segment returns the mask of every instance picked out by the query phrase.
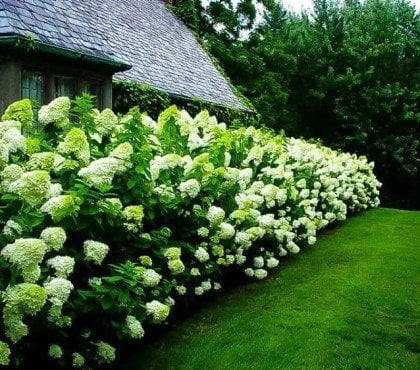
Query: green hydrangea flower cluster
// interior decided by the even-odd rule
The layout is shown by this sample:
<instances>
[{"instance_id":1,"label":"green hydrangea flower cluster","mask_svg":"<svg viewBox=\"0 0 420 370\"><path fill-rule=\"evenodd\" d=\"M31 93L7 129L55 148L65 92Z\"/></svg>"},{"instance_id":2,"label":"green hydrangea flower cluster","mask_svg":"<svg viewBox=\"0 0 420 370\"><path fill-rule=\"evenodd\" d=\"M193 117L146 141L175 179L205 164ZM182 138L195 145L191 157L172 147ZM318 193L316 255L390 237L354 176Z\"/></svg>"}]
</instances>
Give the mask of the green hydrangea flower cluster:
<instances>
[{"instance_id":1,"label":"green hydrangea flower cluster","mask_svg":"<svg viewBox=\"0 0 420 370\"><path fill-rule=\"evenodd\" d=\"M48 352L49 356L56 359L60 359L63 355L63 351L61 347L60 346L56 344L52 344L49 348Z\"/></svg>"},{"instance_id":2,"label":"green hydrangea flower cluster","mask_svg":"<svg viewBox=\"0 0 420 370\"><path fill-rule=\"evenodd\" d=\"M72 364L74 368L81 368L84 366L85 362L85 358L79 353L76 352L72 354Z\"/></svg>"},{"instance_id":3,"label":"green hydrangea flower cluster","mask_svg":"<svg viewBox=\"0 0 420 370\"><path fill-rule=\"evenodd\" d=\"M7 343L0 341L0 365L7 366L9 365L10 361L10 357L11 351Z\"/></svg>"},{"instance_id":4,"label":"green hydrangea flower cluster","mask_svg":"<svg viewBox=\"0 0 420 370\"><path fill-rule=\"evenodd\" d=\"M101 136L111 136L117 129L118 122L118 118L111 109L107 108L100 112L96 109L93 112L95 127L101 138Z\"/></svg>"},{"instance_id":5,"label":"green hydrangea flower cluster","mask_svg":"<svg viewBox=\"0 0 420 370\"><path fill-rule=\"evenodd\" d=\"M42 287L38 285L30 283L22 283L9 288L6 290L4 299L6 303L3 310L3 316L6 336L14 343L18 342L20 339L28 334L28 326L21 321L25 315L35 315L45 305L47 296L46 290Z\"/></svg>"},{"instance_id":6,"label":"green hydrangea flower cluster","mask_svg":"<svg viewBox=\"0 0 420 370\"><path fill-rule=\"evenodd\" d=\"M12 120L17 121L21 123L23 127L27 128L31 127L34 119L31 101L28 99L24 99L19 101L15 102L8 106L1 118L4 121L8 120Z\"/></svg>"},{"instance_id":7,"label":"green hydrangea flower cluster","mask_svg":"<svg viewBox=\"0 0 420 370\"><path fill-rule=\"evenodd\" d=\"M170 271L173 275L178 275L185 271L185 266L181 259L181 249L176 247L171 247L167 249L166 248L164 255L168 260L167 266Z\"/></svg>"},{"instance_id":8,"label":"green hydrangea flower cluster","mask_svg":"<svg viewBox=\"0 0 420 370\"><path fill-rule=\"evenodd\" d=\"M85 166L89 164L90 156L90 149L88 141L85 133L81 128L73 127L67 134L62 142L58 145L57 150L59 153L68 155L72 154L80 163L80 164Z\"/></svg>"},{"instance_id":9,"label":"green hydrangea flower cluster","mask_svg":"<svg viewBox=\"0 0 420 370\"><path fill-rule=\"evenodd\" d=\"M64 218L72 215L76 213L80 208L80 198L76 197L72 195L58 195L51 198L40 207L41 211L47 213L51 216L52 220L57 222Z\"/></svg>"},{"instance_id":10,"label":"green hydrangea flower cluster","mask_svg":"<svg viewBox=\"0 0 420 370\"><path fill-rule=\"evenodd\" d=\"M56 158L56 154L52 152L41 152L39 153L33 153L30 157L28 161L26 166L28 170L41 170L49 172L53 169L55 162Z\"/></svg>"},{"instance_id":11,"label":"green hydrangea flower cluster","mask_svg":"<svg viewBox=\"0 0 420 370\"><path fill-rule=\"evenodd\" d=\"M114 347L107 343L103 341L100 341L96 343L97 348L97 352L98 362L101 363L111 363L115 358L115 353L116 351Z\"/></svg>"},{"instance_id":12,"label":"green hydrangea flower cluster","mask_svg":"<svg viewBox=\"0 0 420 370\"><path fill-rule=\"evenodd\" d=\"M47 171L39 170L33 170L35 171L26 172L22 174L20 178L10 184L7 190L12 193L18 194L20 198L32 206L39 206L47 197L49 192L50 186L50 176Z\"/></svg>"},{"instance_id":13,"label":"green hydrangea flower cluster","mask_svg":"<svg viewBox=\"0 0 420 370\"><path fill-rule=\"evenodd\" d=\"M22 168L19 165L15 164L11 164L7 166L0 172L1 183L0 186L2 191L4 192L8 192L11 184L20 179L22 176L24 172Z\"/></svg>"}]
</instances>

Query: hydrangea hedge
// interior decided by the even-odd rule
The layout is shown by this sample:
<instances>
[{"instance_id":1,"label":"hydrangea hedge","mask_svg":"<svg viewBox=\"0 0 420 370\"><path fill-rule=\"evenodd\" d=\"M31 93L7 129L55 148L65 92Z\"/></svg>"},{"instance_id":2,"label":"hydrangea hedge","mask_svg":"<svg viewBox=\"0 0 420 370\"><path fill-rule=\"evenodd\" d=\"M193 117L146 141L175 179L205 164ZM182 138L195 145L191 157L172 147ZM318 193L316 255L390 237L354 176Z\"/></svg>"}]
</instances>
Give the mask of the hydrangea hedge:
<instances>
[{"instance_id":1,"label":"hydrangea hedge","mask_svg":"<svg viewBox=\"0 0 420 370\"><path fill-rule=\"evenodd\" d=\"M22 363L32 350L62 366L78 368L112 362L116 356L115 344L126 339L143 337L144 333L167 319L173 305L178 301L221 288L219 275L232 264L255 279L265 279L268 270L279 265L279 258L316 242L317 231L338 220L346 220L346 214L378 206L378 183L366 158L339 152L318 145L252 128L229 129L204 110L194 118L174 106L161 113L157 122L133 109L126 116L118 117L108 108L101 112L92 108L87 99L77 99L72 108L68 98L58 98L38 111L39 128L31 128L32 110L28 100L12 103L0 121L0 182L1 194L0 221L2 225L0 269L2 324L0 343L0 365Z\"/></svg>"}]
</instances>

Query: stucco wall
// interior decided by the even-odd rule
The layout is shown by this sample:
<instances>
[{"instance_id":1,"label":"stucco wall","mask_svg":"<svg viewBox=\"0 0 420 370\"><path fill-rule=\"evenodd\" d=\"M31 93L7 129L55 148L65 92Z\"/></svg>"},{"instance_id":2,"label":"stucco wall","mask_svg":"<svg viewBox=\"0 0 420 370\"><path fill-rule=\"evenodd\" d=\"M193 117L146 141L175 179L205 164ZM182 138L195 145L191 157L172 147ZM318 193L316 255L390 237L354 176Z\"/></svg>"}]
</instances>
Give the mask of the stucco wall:
<instances>
[{"instance_id":1,"label":"stucco wall","mask_svg":"<svg viewBox=\"0 0 420 370\"><path fill-rule=\"evenodd\" d=\"M12 60L0 62L0 114L2 114L7 106L11 103L19 99L21 95L21 68L20 63Z\"/></svg>"}]
</instances>

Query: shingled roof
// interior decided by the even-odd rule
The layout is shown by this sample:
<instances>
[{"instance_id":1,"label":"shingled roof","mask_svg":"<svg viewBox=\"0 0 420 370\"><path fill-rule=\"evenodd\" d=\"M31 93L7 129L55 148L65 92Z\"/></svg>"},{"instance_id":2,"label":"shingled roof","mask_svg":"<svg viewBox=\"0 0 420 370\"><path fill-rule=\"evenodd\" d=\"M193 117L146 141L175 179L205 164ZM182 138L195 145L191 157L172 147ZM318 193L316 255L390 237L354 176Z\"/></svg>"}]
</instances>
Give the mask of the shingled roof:
<instances>
[{"instance_id":1,"label":"shingled roof","mask_svg":"<svg viewBox=\"0 0 420 370\"><path fill-rule=\"evenodd\" d=\"M197 97L210 102L227 105L242 109L247 109L232 91L224 77L219 73L206 53L186 26L167 10L164 3L159 0L0 0L0 38L33 35L39 44L81 53L114 66L121 66L114 78L134 80L162 89L175 96L187 98Z\"/></svg>"}]
</instances>

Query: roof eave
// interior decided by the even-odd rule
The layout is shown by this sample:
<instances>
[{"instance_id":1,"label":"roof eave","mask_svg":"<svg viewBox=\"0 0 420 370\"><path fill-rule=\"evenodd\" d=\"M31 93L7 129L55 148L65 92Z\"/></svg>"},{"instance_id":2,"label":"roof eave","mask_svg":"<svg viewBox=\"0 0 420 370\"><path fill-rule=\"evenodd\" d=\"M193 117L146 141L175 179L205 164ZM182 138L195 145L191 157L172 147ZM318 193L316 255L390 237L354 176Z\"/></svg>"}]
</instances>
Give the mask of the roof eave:
<instances>
[{"instance_id":1,"label":"roof eave","mask_svg":"<svg viewBox=\"0 0 420 370\"><path fill-rule=\"evenodd\" d=\"M63 47L41 42L35 39L32 46L31 44L31 50L35 50L53 55L80 61L84 61L95 64L107 65L109 67L115 72L123 72L133 67L126 62L115 58L108 58L77 51ZM27 41L28 39L22 36L10 34L0 35L0 46L15 46L18 41Z\"/></svg>"}]
</instances>

